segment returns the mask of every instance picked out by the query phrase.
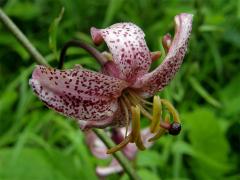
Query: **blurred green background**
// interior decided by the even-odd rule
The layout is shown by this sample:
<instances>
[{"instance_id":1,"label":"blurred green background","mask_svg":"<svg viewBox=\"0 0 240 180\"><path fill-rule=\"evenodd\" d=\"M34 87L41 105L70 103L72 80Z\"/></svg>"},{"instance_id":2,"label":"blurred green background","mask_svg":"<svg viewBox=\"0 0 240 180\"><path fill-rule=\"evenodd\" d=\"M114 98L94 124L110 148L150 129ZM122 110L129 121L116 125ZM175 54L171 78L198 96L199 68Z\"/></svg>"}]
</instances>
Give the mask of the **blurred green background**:
<instances>
[{"instance_id":1,"label":"blurred green background","mask_svg":"<svg viewBox=\"0 0 240 180\"><path fill-rule=\"evenodd\" d=\"M179 110L183 125L182 133L177 137L166 135L156 142L154 146L148 150L138 153L134 166L137 172L143 179L182 180L192 179L207 180L223 179L234 180L240 179L240 86L240 0L231 1L223 0L214 1L188 0L101 0L0 0L0 5L53 66L57 64L59 50L65 42L73 38L82 39L91 43L89 29L93 26L100 28L106 27L117 22L131 21L140 26L146 34L147 43L152 52L161 49L161 37L168 32L174 33L173 17L182 12L194 13L194 24L188 53L180 70L176 77L166 89L160 93L160 96L171 100ZM96 165L107 165L109 160L100 160L92 156L84 140L84 136L73 120L68 120L45 107L34 95L28 84L28 80L34 67L34 61L24 49L7 30L0 22L0 180L16 180L89 179L97 179L95 172ZM71 48L69 52L68 60L64 67L72 67L77 63L91 69L98 70L99 68L93 59L83 50ZM107 179L127 179L127 174L110 175ZM103 45L98 48L103 51L107 47ZM63 6L65 11L61 13ZM160 64L160 60L155 65Z\"/></svg>"}]
</instances>

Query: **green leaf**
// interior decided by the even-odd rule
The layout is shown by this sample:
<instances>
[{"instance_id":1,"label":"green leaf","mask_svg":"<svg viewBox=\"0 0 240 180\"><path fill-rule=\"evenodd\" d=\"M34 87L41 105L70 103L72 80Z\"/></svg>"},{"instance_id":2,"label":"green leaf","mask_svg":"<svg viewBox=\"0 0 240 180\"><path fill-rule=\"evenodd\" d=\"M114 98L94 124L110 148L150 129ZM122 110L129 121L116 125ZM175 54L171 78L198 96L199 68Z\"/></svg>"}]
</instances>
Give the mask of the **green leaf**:
<instances>
[{"instance_id":1,"label":"green leaf","mask_svg":"<svg viewBox=\"0 0 240 180\"><path fill-rule=\"evenodd\" d=\"M9 49L7 50L11 50L10 49L16 52L22 59L22 60L26 61L25 60L29 59L30 56L23 46L19 43L18 42L14 37L7 33L3 32L1 32L0 41L0 45L6 46L4 47Z\"/></svg>"},{"instance_id":2,"label":"green leaf","mask_svg":"<svg viewBox=\"0 0 240 180\"><path fill-rule=\"evenodd\" d=\"M159 166L160 162L161 164L161 159L159 154L155 151L147 150L149 151L144 151L138 152L137 159L137 165L140 167L154 167ZM155 160L158 159L157 161Z\"/></svg>"},{"instance_id":3,"label":"green leaf","mask_svg":"<svg viewBox=\"0 0 240 180\"><path fill-rule=\"evenodd\" d=\"M228 155L229 151L229 146L223 132L220 127L217 117L208 109L202 108L203 109L198 109L191 113L183 114L182 117L188 130L188 137L191 143L193 149L191 150L185 146L184 149L195 156L196 159L191 160L191 166L196 175L199 179L218 179L223 177L224 173L228 172L231 167L229 163Z\"/></svg>"},{"instance_id":4,"label":"green leaf","mask_svg":"<svg viewBox=\"0 0 240 180\"><path fill-rule=\"evenodd\" d=\"M161 178L157 176L157 175L146 169L141 169L137 171L137 172L140 177L140 178L144 179L148 180L146 179L151 180L160 180Z\"/></svg>"},{"instance_id":5,"label":"green leaf","mask_svg":"<svg viewBox=\"0 0 240 180\"><path fill-rule=\"evenodd\" d=\"M113 19L115 15L116 15L118 11L121 7L124 1L125 0L120 0L116 1L114 0L110 0L110 2L108 6L104 21L103 22L103 27L109 26L109 25Z\"/></svg>"},{"instance_id":6,"label":"green leaf","mask_svg":"<svg viewBox=\"0 0 240 180\"><path fill-rule=\"evenodd\" d=\"M12 161L8 161L11 159L13 150L9 149L2 149L0 152L0 179L9 180L20 180L24 179L25 180L51 180L55 179L62 180L71 180L80 179L83 175L89 173L84 170L84 165L80 168L76 166L72 157L55 150L51 152L53 154L49 154L44 151L40 149L34 149L26 148L21 151L21 153L16 160Z\"/></svg>"},{"instance_id":7,"label":"green leaf","mask_svg":"<svg viewBox=\"0 0 240 180\"><path fill-rule=\"evenodd\" d=\"M57 46L57 37L58 27L61 20L63 16L64 12L64 8L62 8L60 13L57 18L56 17L50 26L49 31L49 46L51 50L52 50L54 54L56 59L58 59Z\"/></svg>"},{"instance_id":8,"label":"green leaf","mask_svg":"<svg viewBox=\"0 0 240 180\"><path fill-rule=\"evenodd\" d=\"M140 179L145 180L145 179L148 180L161 180L161 178L156 175L156 174L149 170L145 169L141 168L143 169L139 169L137 172L137 173L140 178ZM129 180L131 179L127 176L126 172L120 179L121 180ZM115 177L114 179L116 179Z\"/></svg>"},{"instance_id":9,"label":"green leaf","mask_svg":"<svg viewBox=\"0 0 240 180\"><path fill-rule=\"evenodd\" d=\"M36 18L40 15L40 8L33 3L27 2L18 2L14 1L17 3L13 3L6 6L4 10L5 10L8 15L16 17L20 19L29 20Z\"/></svg>"},{"instance_id":10,"label":"green leaf","mask_svg":"<svg viewBox=\"0 0 240 180\"><path fill-rule=\"evenodd\" d=\"M216 71L219 78L220 79L222 79L223 65L222 63L223 61L219 51L220 51L217 42L211 40L211 36L207 34L203 34L205 35L203 36L209 47L209 49L211 53L216 67Z\"/></svg>"},{"instance_id":11,"label":"green leaf","mask_svg":"<svg viewBox=\"0 0 240 180\"><path fill-rule=\"evenodd\" d=\"M189 81L194 90L201 96L210 104L214 106L219 108L220 106L221 108L221 104L207 92L197 80L198 79L196 79L193 77L189 77Z\"/></svg>"},{"instance_id":12,"label":"green leaf","mask_svg":"<svg viewBox=\"0 0 240 180\"><path fill-rule=\"evenodd\" d=\"M219 94L221 99L223 103L224 109L224 113L228 116L238 116L240 112L240 105L239 107L240 101L240 96L239 91L240 85L239 87L240 77L240 73L238 73L238 74L234 76L232 80L221 90Z\"/></svg>"}]
</instances>

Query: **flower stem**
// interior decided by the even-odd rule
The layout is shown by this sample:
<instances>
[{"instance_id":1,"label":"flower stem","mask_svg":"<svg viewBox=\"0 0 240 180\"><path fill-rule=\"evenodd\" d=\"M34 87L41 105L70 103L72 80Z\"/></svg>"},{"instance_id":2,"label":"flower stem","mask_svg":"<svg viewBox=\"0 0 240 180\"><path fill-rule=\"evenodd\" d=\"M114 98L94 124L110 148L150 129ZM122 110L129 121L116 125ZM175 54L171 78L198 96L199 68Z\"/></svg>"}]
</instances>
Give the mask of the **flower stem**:
<instances>
[{"instance_id":1,"label":"flower stem","mask_svg":"<svg viewBox=\"0 0 240 180\"><path fill-rule=\"evenodd\" d=\"M0 20L8 29L14 36L23 46L27 51L28 53L32 55L33 58L38 64L45 65L49 66L46 60L45 59L39 52L31 43L21 31L8 16L4 13L2 9L0 7ZM117 153L113 153L113 155L122 166L126 173L129 175L130 179L136 180L139 179L134 170L124 155L120 152L115 152ZM98 129L94 129L94 131L98 137L102 140L105 145L109 148L113 147L114 145L113 141L103 132L103 130Z\"/></svg>"},{"instance_id":2,"label":"flower stem","mask_svg":"<svg viewBox=\"0 0 240 180\"><path fill-rule=\"evenodd\" d=\"M71 40L66 43L65 44L62 49L61 51L59 64L58 68L61 69L62 69L64 62L65 55L69 47L79 47L86 50L88 52L97 60L100 65L104 65L108 60L96 49L92 46L83 42L84 41L75 40Z\"/></svg>"}]
</instances>

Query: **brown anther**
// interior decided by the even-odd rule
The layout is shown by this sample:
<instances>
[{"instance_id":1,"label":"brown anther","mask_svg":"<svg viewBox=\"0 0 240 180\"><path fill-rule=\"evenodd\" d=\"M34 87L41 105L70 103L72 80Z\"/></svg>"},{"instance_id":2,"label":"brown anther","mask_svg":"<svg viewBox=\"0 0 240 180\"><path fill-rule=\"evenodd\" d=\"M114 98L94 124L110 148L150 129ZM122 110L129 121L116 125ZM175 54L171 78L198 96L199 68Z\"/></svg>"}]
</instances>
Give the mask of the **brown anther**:
<instances>
[{"instance_id":1,"label":"brown anther","mask_svg":"<svg viewBox=\"0 0 240 180\"><path fill-rule=\"evenodd\" d=\"M174 135L174 136L179 134L181 130L181 124L176 122L173 122L170 126L170 128L168 130L169 134Z\"/></svg>"}]
</instances>

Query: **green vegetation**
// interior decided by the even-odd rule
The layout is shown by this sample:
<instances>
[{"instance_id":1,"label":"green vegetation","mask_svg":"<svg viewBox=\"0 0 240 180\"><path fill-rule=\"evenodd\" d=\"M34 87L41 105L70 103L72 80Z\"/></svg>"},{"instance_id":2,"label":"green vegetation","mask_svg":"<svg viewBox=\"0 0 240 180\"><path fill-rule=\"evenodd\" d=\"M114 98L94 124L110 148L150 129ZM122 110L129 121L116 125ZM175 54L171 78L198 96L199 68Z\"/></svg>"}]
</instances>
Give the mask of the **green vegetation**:
<instances>
[{"instance_id":1,"label":"green vegetation","mask_svg":"<svg viewBox=\"0 0 240 180\"><path fill-rule=\"evenodd\" d=\"M183 124L183 129L180 135L176 137L165 135L151 148L138 154L134 167L139 175L143 179L183 180L188 179L210 180L221 179L240 180L240 123L239 119L240 111L240 65L239 61L240 53L240 1L199 1L175 0L171 1L161 0L93 0L89 1L79 0L43 0L39 1L23 0L2 0L0 5L44 56L52 66L57 66L59 50L65 42L71 39L82 39L91 44L89 33L90 27L106 27L116 22L131 21L140 26L146 34L146 39L150 49L154 51L161 49L161 38L165 33L174 31L173 17L182 12L194 13L194 26L188 53L183 65L176 77L167 88L159 94L173 102L179 111ZM95 173L95 165L107 165L109 161L96 159L91 153L85 143L84 135L79 129L75 121L59 115L45 107L34 95L28 84L28 80L34 67L34 61L26 51L0 22L0 179L7 180L23 179L28 180L39 179L43 180L62 179L98 179ZM99 66L86 52L80 49L73 48L68 50L68 56L65 68L72 67L76 64L81 64L87 68L98 70ZM107 179L128 179L127 175L114 174ZM157 66L162 60L158 60L153 66ZM98 48L102 50L107 48L103 45Z\"/></svg>"}]
</instances>

